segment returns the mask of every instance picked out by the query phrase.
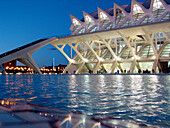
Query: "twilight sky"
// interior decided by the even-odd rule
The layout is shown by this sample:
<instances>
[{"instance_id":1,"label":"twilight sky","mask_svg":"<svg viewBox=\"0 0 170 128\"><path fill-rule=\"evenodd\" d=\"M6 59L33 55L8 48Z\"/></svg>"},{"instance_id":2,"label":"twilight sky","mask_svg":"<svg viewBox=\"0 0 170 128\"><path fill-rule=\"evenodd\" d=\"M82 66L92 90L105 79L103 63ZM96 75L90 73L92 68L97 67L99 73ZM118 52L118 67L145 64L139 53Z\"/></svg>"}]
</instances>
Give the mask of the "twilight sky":
<instances>
[{"instance_id":1,"label":"twilight sky","mask_svg":"<svg viewBox=\"0 0 170 128\"><path fill-rule=\"evenodd\" d=\"M87 0L83 1L79 0L0 0L0 54L29 43L42 38L46 38L51 37L56 35L59 36L67 35L71 33L69 29L71 25L70 14L80 19L83 17L83 11L90 13L97 11L97 7L98 7L104 10L105 9L113 7L113 3L117 3L119 5L130 4L132 0ZM52 65L52 58L55 57L55 61L56 65L61 64L68 64L68 62L62 54L57 50L47 50L53 46L48 45L33 54L33 58L40 68L44 65ZM69 50L68 48L68 53L70 53ZM146 0L139 0L144 1Z\"/></svg>"}]
</instances>

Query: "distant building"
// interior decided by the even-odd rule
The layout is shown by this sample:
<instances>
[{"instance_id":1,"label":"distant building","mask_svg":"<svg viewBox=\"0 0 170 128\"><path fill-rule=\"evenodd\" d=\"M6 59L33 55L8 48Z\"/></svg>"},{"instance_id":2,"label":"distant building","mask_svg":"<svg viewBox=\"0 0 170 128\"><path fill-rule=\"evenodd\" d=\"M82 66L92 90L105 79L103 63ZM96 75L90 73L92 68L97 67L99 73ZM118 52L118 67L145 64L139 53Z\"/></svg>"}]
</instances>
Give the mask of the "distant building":
<instances>
[{"instance_id":1,"label":"distant building","mask_svg":"<svg viewBox=\"0 0 170 128\"><path fill-rule=\"evenodd\" d=\"M64 69L65 69L66 65L63 65L59 64L58 66L45 66L41 68L40 67L40 71L44 74L59 74L63 73Z\"/></svg>"},{"instance_id":2,"label":"distant building","mask_svg":"<svg viewBox=\"0 0 170 128\"><path fill-rule=\"evenodd\" d=\"M16 61L10 61L12 62L5 63L4 66L5 70L7 74L34 74L33 69L29 68L31 67L23 66L17 66L17 65ZM61 65L61 64L57 66L45 66L42 68L40 68L40 71L44 74L59 74L63 73L64 69L65 69L66 65Z\"/></svg>"},{"instance_id":3,"label":"distant building","mask_svg":"<svg viewBox=\"0 0 170 128\"><path fill-rule=\"evenodd\" d=\"M15 68L17 64L17 61L15 60L13 61L11 61L4 64L4 68L9 67L14 67Z\"/></svg>"}]
</instances>

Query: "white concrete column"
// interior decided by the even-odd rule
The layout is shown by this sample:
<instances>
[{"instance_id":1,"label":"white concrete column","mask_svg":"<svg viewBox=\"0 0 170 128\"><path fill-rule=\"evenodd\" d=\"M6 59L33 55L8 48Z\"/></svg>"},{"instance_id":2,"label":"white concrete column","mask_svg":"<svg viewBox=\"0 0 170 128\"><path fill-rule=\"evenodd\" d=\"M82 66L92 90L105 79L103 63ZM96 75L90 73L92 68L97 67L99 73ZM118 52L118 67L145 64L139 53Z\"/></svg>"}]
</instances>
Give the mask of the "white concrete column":
<instances>
[{"instance_id":1,"label":"white concrete column","mask_svg":"<svg viewBox=\"0 0 170 128\"><path fill-rule=\"evenodd\" d=\"M135 53L131 45L130 39L132 39L130 37L126 38L125 35L120 32L117 33L124 39L124 40L126 44L130 50L134 58L136 58L135 55Z\"/></svg>"},{"instance_id":2,"label":"white concrete column","mask_svg":"<svg viewBox=\"0 0 170 128\"><path fill-rule=\"evenodd\" d=\"M114 41L116 49L116 53L115 53L117 57L118 53L118 47L117 42L117 38L115 38Z\"/></svg>"},{"instance_id":3,"label":"white concrete column","mask_svg":"<svg viewBox=\"0 0 170 128\"><path fill-rule=\"evenodd\" d=\"M76 72L76 74L82 73L81 72L81 71L83 68L85 64L85 62L83 62L79 67Z\"/></svg>"},{"instance_id":4,"label":"white concrete column","mask_svg":"<svg viewBox=\"0 0 170 128\"><path fill-rule=\"evenodd\" d=\"M108 73L113 73L117 65L117 61L114 61Z\"/></svg>"},{"instance_id":5,"label":"white concrete column","mask_svg":"<svg viewBox=\"0 0 170 128\"><path fill-rule=\"evenodd\" d=\"M85 65L89 71L92 71L89 65L87 64L89 63L85 63Z\"/></svg>"},{"instance_id":6,"label":"white concrete column","mask_svg":"<svg viewBox=\"0 0 170 128\"><path fill-rule=\"evenodd\" d=\"M93 74L97 74L97 71L100 65L100 61L98 61L98 64L97 62L93 70Z\"/></svg>"},{"instance_id":7,"label":"white concrete column","mask_svg":"<svg viewBox=\"0 0 170 128\"><path fill-rule=\"evenodd\" d=\"M0 65L0 69L2 72L2 74L5 74L5 70L3 66L4 65Z\"/></svg>"},{"instance_id":8,"label":"white concrete column","mask_svg":"<svg viewBox=\"0 0 170 128\"><path fill-rule=\"evenodd\" d=\"M123 72L123 70L120 64L118 62L117 64L118 68L122 71L120 72Z\"/></svg>"},{"instance_id":9,"label":"white concrete column","mask_svg":"<svg viewBox=\"0 0 170 128\"><path fill-rule=\"evenodd\" d=\"M63 74L67 74L66 73L69 69L72 64L73 63L69 63L65 69L63 73Z\"/></svg>"},{"instance_id":10,"label":"white concrete column","mask_svg":"<svg viewBox=\"0 0 170 128\"><path fill-rule=\"evenodd\" d=\"M160 62L158 61L157 67L158 65L158 69L162 71L162 68ZM161 73L160 71L159 73Z\"/></svg>"},{"instance_id":11,"label":"white concrete column","mask_svg":"<svg viewBox=\"0 0 170 128\"><path fill-rule=\"evenodd\" d=\"M106 41L102 39L103 43L107 46L108 49L111 53L114 58L116 58L116 56L114 52L110 46L111 38L107 43Z\"/></svg>"},{"instance_id":12,"label":"white concrete column","mask_svg":"<svg viewBox=\"0 0 170 128\"><path fill-rule=\"evenodd\" d=\"M142 28L143 32L144 32L147 39L146 41L151 44L152 48L154 52L155 57L158 57L158 54L154 44L153 45L154 33L151 34L147 32L144 28ZM151 35L151 36L150 37L150 35Z\"/></svg>"},{"instance_id":13,"label":"white concrete column","mask_svg":"<svg viewBox=\"0 0 170 128\"><path fill-rule=\"evenodd\" d=\"M130 69L130 73L133 73L136 63L136 60L134 60L131 65Z\"/></svg>"},{"instance_id":14,"label":"white concrete column","mask_svg":"<svg viewBox=\"0 0 170 128\"><path fill-rule=\"evenodd\" d=\"M157 42L158 42L157 33L155 33L156 35L155 43L156 51L158 51ZM160 39L160 38L159 37L159 39Z\"/></svg>"},{"instance_id":15,"label":"white concrete column","mask_svg":"<svg viewBox=\"0 0 170 128\"><path fill-rule=\"evenodd\" d=\"M29 62L33 67L34 71L35 71L39 74L42 74L40 70L39 69L39 68L35 62L32 57L28 52L27 54L25 54L23 58L27 59Z\"/></svg>"},{"instance_id":16,"label":"white concrete column","mask_svg":"<svg viewBox=\"0 0 170 128\"><path fill-rule=\"evenodd\" d=\"M155 47L155 46L153 42L154 37L154 33L150 34L143 28L142 27L143 32L144 32L147 39L151 45L154 52L155 59L153 64L152 71L155 72L156 72L156 68L158 64L159 59L159 55L156 48Z\"/></svg>"},{"instance_id":17,"label":"white concrete column","mask_svg":"<svg viewBox=\"0 0 170 128\"><path fill-rule=\"evenodd\" d=\"M103 64L100 64L101 67L106 74L107 72L107 71L104 66Z\"/></svg>"},{"instance_id":18,"label":"white concrete column","mask_svg":"<svg viewBox=\"0 0 170 128\"><path fill-rule=\"evenodd\" d=\"M167 32L163 32L163 33L166 38L167 41L168 39L168 42L170 38L170 34Z\"/></svg>"},{"instance_id":19,"label":"white concrete column","mask_svg":"<svg viewBox=\"0 0 170 128\"><path fill-rule=\"evenodd\" d=\"M156 69L158 65L158 59L155 59L153 64L152 71L154 71L154 73L156 73Z\"/></svg>"},{"instance_id":20,"label":"white concrete column","mask_svg":"<svg viewBox=\"0 0 170 128\"><path fill-rule=\"evenodd\" d=\"M99 57L100 58L97 54L93 49L91 45L89 45L85 40L84 43L92 52L96 57L98 61L100 61ZM93 44L93 41L90 43Z\"/></svg>"},{"instance_id":21,"label":"white concrete column","mask_svg":"<svg viewBox=\"0 0 170 128\"><path fill-rule=\"evenodd\" d=\"M66 58L71 64L72 60L64 51L65 50L63 50L66 44L64 45L60 48L56 45L52 44L52 45L58 49Z\"/></svg>"},{"instance_id":22,"label":"white concrete column","mask_svg":"<svg viewBox=\"0 0 170 128\"><path fill-rule=\"evenodd\" d=\"M23 58L16 59L18 60L18 61L31 68L34 69L34 68L28 61Z\"/></svg>"},{"instance_id":23,"label":"white concrete column","mask_svg":"<svg viewBox=\"0 0 170 128\"><path fill-rule=\"evenodd\" d=\"M83 57L84 58L81 54L77 49L77 48L72 45L73 44L68 44L76 53L83 61Z\"/></svg>"}]
</instances>

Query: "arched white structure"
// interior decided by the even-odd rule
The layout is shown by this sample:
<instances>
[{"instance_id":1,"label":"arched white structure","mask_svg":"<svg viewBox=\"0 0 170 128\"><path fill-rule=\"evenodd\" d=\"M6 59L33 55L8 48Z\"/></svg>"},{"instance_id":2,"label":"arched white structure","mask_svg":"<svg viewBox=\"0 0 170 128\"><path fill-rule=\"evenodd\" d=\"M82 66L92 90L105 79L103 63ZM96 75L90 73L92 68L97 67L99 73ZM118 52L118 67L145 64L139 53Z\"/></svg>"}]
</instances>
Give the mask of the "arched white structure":
<instances>
[{"instance_id":1,"label":"arched white structure","mask_svg":"<svg viewBox=\"0 0 170 128\"><path fill-rule=\"evenodd\" d=\"M0 55L0 65L1 65L8 62L15 60L17 60L31 68L34 69L35 72L39 74L41 74L41 72L35 62L32 57L32 54L36 51L50 43L52 43L52 42L57 40L57 38L55 37L48 39L41 39L32 43L26 45L13 50Z\"/></svg>"}]
</instances>

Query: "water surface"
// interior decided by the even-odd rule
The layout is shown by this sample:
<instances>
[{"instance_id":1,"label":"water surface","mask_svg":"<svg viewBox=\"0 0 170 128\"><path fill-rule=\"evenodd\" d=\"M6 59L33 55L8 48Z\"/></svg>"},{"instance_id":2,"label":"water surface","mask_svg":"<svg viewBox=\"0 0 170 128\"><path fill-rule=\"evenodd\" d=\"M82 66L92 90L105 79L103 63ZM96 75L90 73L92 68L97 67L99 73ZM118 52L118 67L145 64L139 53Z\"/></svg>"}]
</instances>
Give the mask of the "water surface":
<instances>
[{"instance_id":1,"label":"water surface","mask_svg":"<svg viewBox=\"0 0 170 128\"><path fill-rule=\"evenodd\" d=\"M100 116L104 117L109 116L122 119L129 120L137 122L161 126L166 127L170 127L170 75L0 75L0 98L12 101L22 102L26 103L27 102L41 105L43 106L56 108L65 111L78 111L91 116Z\"/></svg>"}]
</instances>

